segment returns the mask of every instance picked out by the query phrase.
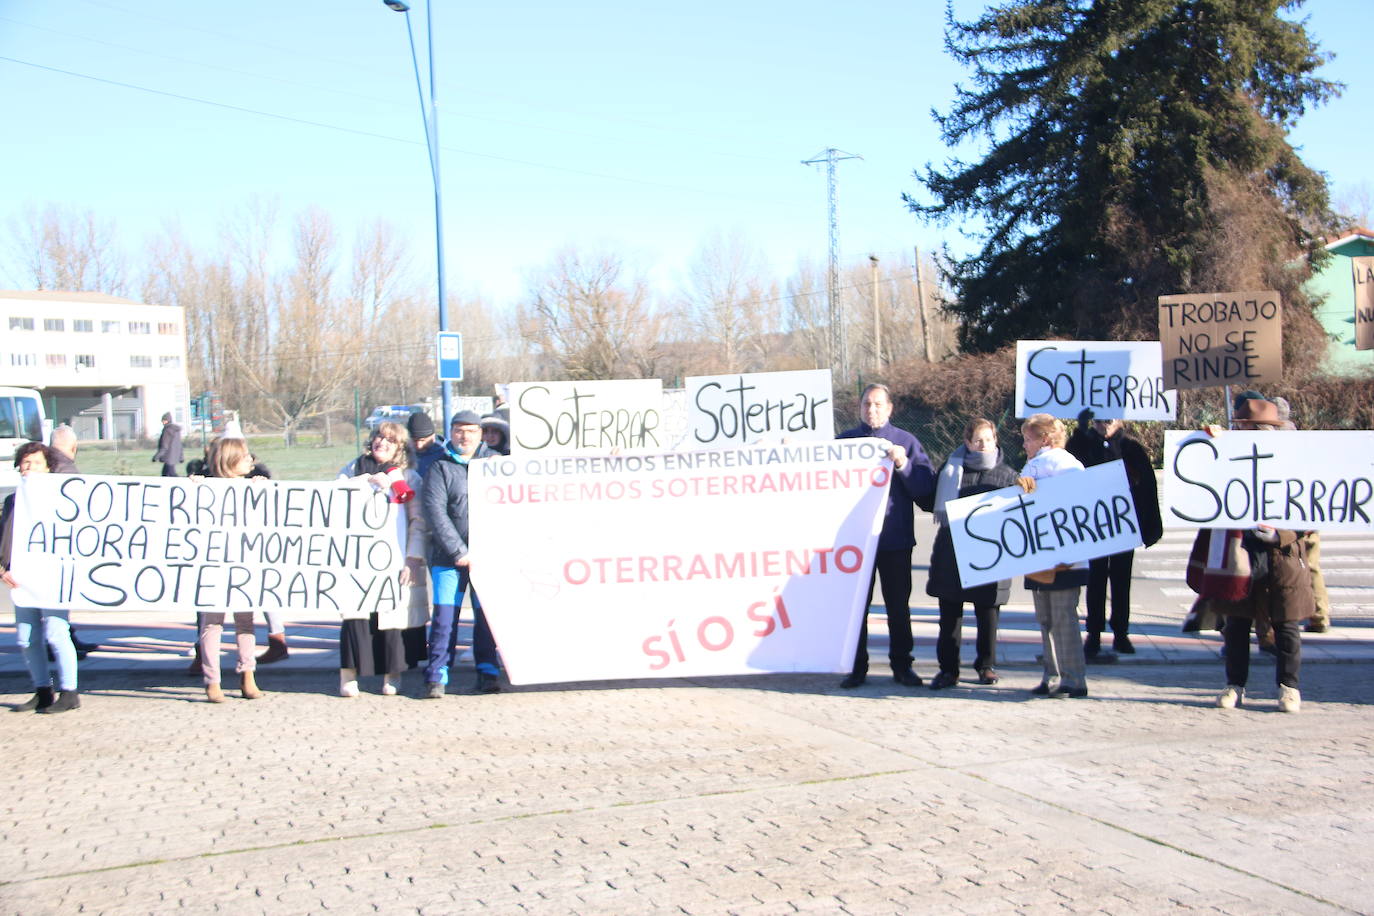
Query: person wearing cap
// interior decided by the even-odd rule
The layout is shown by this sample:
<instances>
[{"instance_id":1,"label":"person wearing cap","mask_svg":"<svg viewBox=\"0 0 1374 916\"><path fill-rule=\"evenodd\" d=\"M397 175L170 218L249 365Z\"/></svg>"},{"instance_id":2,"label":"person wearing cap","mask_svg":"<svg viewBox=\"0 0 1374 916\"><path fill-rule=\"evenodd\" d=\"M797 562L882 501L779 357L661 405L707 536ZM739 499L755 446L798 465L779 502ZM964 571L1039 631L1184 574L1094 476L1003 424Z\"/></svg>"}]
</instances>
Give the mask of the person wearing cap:
<instances>
[{"instance_id":1,"label":"person wearing cap","mask_svg":"<svg viewBox=\"0 0 1374 916\"><path fill-rule=\"evenodd\" d=\"M179 425L172 422L171 412L162 414L161 422L163 427L155 454L151 460L163 463L162 477L175 477L179 476L177 468L183 458L182 439L182 431Z\"/></svg>"},{"instance_id":2,"label":"person wearing cap","mask_svg":"<svg viewBox=\"0 0 1374 916\"><path fill-rule=\"evenodd\" d=\"M1307 567L1305 546L1300 532L1274 528L1263 523L1243 532L1241 544L1250 556L1252 575L1248 595L1237 601L1211 599L1211 609L1225 617L1223 632L1226 684L1215 705L1229 710L1243 705L1250 664L1250 634L1253 623L1263 620L1273 625L1276 644L1276 678L1278 689L1278 709L1292 714L1300 711L1301 621L1312 616L1315 604L1311 576ZM1282 428L1276 404L1254 392L1243 392L1234 406L1232 427L1238 430L1270 431Z\"/></svg>"},{"instance_id":3,"label":"person wearing cap","mask_svg":"<svg viewBox=\"0 0 1374 916\"><path fill-rule=\"evenodd\" d=\"M421 411L410 414L406 426L411 440L412 466L422 480L430 467L444 452L444 444L437 436L433 421L426 412Z\"/></svg>"},{"instance_id":4,"label":"person wearing cap","mask_svg":"<svg viewBox=\"0 0 1374 916\"><path fill-rule=\"evenodd\" d=\"M1160 540L1163 532L1154 467L1148 452L1143 444L1128 434L1122 419L1097 419L1090 409L1079 414L1077 428L1066 444L1066 449L1087 468L1120 459L1125 472L1144 547L1148 548ZM1129 638L1130 599L1134 549L1090 560L1085 600L1087 636L1083 647L1087 662L1115 661L1115 653L1134 654L1135 649ZM1106 608L1109 588L1111 599L1110 627L1113 634L1113 652L1104 652L1101 647L1101 635L1108 621Z\"/></svg>"},{"instance_id":5,"label":"person wearing cap","mask_svg":"<svg viewBox=\"0 0 1374 916\"><path fill-rule=\"evenodd\" d=\"M509 423L498 415L494 413L481 417L482 438L485 445L497 454L505 456L510 455L509 432Z\"/></svg>"},{"instance_id":6,"label":"person wearing cap","mask_svg":"<svg viewBox=\"0 0 1374 916\"><path fill-rule=\"evenodd\" d=\"M427 699L443 698L456 648L458 611L469 585L469 526L468 473L470 461L495 455L482 441L481 420L475 412L464 410L454 414L444 452L429 468L422 486L421 501L429 535L429 562L434 608L429 637L429 653L425 674ZM499 661L495 643L476 594L473 590L473 653L477 671L476 691L484 693L499 691Z\"/></svg>"}]
</instances>

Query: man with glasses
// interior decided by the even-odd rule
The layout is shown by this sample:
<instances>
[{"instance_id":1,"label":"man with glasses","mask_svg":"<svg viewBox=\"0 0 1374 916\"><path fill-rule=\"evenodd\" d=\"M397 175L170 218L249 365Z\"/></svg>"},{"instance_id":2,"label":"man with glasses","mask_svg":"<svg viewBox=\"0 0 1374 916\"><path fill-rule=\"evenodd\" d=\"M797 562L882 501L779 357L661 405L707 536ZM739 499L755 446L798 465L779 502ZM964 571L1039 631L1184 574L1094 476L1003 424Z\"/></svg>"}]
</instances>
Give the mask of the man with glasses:
<instances>
[{"instance_id":1,"label":"man with glasses","mask_svg":"<svg viewBox=\"0 0 1374 916\"><path fill-rule=\"evenodd\" d=\"M443 698L456 645L458 610L469 585L469 540L468 468L472 459L492 456L492 452L483 444L480 418L474 411L460 411L452 417L449 439L444 452L429 469L423 482L421 499L430 537L429 563L433 590L434 613L430 628L429 657L425 675L427 686L425 699ZM471 597L474 617L473 653L477 669L476 693L499 692L499 663L495 643L474 590Z\"/></svg>"}]
</instances>

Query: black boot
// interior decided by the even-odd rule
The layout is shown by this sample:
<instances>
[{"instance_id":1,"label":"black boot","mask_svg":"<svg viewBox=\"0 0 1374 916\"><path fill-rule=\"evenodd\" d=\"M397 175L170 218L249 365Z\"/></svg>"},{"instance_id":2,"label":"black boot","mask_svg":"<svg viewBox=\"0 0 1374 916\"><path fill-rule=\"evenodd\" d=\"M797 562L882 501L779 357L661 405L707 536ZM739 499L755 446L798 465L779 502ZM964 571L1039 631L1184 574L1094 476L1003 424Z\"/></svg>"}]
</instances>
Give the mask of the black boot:
<instances>
[{"instance_id":1,"label":"black boot","mask_svg":"<svg viewBox=\"0 0 1374 916\"><path fill-rule=\"evenodd\" d=\"M56 714L76 709L80 707L79 695L76 690L61 691L56 700L46 708L38 710L45 714Z\"/></svg>"},{"instance_id":2,"label":"black boot","mask_svg":"<svg viewBox=\"0 0 1374 916\"><path fill-rule=\"evenodd\" d=\"M52 687L41 687L36 689L34 696L24 703L12 708L13 712L43 711L54 703L54 693Z\"/></svg>"}]
</instances>

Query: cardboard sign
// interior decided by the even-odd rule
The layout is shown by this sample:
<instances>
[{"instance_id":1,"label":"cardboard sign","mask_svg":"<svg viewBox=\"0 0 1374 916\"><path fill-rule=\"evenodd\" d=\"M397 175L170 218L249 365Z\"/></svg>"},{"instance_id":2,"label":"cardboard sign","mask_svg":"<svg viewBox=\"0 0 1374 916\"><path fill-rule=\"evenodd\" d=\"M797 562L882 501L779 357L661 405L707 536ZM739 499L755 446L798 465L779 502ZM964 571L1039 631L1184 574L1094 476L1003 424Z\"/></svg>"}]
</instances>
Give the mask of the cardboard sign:
<instances>
[{"instance_id":1,"label":"cardboard sign","mask_svg":"<svg viewBox=\"0 0 1374 916\"><path fill-rule=\"evenodd\" d=\"M1163 488L1163 514L1165 525L1204 528L1249 529L1262 523L1275 528L1328 531L1374 531L1374 431L1270 431L1228 431L1215 438L1204 432L1166 431Z\"/></svg>"},{"instance_id":2,"label":"cardboard sign","mask_svg":"<svg viewBox=\"0 0 1374 916\"><path fill-rule=\"evenodd\" d=\"M1374 257L1351 258L1354 287L1354 304L1355 346L1357 350L1367 350L1374 349Z\"/></svg>"},{"instance_id":3,"label":"cardboard sign","mask_svg":"<svg viewBox=\"0 0 1374 916\"><path fill-rule=\"evenodd\" d=\"M631 450L658 450L666 447L663 437L662 384L660 379L532 382L510 384L511 453Z\"/></svg>"},{"instance_id":4,"label":"cardboard sign","mask_svg":"<svg viewBox=\"0 0 1374 916\"><path fill-rule=\"evenodd\" d=\"M1143 544L1123 464L1119 460L1037 481L1036 491L1028 495L1016 486L950 501L946 506L961 582L965 588L1052 568L1061 563L1072 564L1133 549Z\"/></svg>"},{"instance_id":5,"label":"cardboard sign","mask_svg":"<svg viewBox=\"0 0 1374 916\"><path fill-rule=\"evenodd\" d=\"M1169 420L1176 416L1176 395L1164 389L1160 345L1157 341L1024 341L1017 342L1016 389L1016 417L1023 418L1042 411L1060 418L1076 418L1083 409L1091 409L1096 419Z\"/></svg>"},{"instance_id":6,"label":"cardboard sign","mask_svg":"<svg viewBox=\"0 0 1374 916\"><path fill-rule=\"evenodd\" d=\"M14 594L15 605L49 608L171 611L183 616L194 611L288 610L352 618L403 611L411 596L396 580L405 560L405 515L371 486L344 481L329 484L252 480L145 478L39 474L27 477L17 492L12 560L14 576L21 586Z\"/></svg>"},{"instance_id":7,"label":"cardboard sign","mask_svg":"<svg viewBox=\"0 0 1374 916\"><path fill-rule=\"evenodd\" d=\"M779 446L629 455L489 458L473 462L469 473L473 581L512 683L699 676L793 671L843 672L852 666L892 472L885 442L871 438Z\"/></svg>"},{"instance_id":8,"label":"cardboard sign","mask_svg":"<svg viewBox=\"0 0 1374 916\"><path fill-rule=\"evenodd\" d=\"M688 377L686 381L691 427L685 448L704 448L752 444L761 440L828 441L834 438L831 372L827 369Z\"/></svg>"},{"instance_id":9,"label":"cardboard sign","mask_svg":"<svg viewBox=\"0 0 1374 916\"><path fill-rule=\"evenodd\" d=\"M1278 382L1282 373L1282 312L1280 296L1274 291L1162 296L1158 298L1160 338L1163 349L1164 386L1168 389L1194 389L1233 385L1253 387L1265 382Z\"/></svg>"}]
</instances>

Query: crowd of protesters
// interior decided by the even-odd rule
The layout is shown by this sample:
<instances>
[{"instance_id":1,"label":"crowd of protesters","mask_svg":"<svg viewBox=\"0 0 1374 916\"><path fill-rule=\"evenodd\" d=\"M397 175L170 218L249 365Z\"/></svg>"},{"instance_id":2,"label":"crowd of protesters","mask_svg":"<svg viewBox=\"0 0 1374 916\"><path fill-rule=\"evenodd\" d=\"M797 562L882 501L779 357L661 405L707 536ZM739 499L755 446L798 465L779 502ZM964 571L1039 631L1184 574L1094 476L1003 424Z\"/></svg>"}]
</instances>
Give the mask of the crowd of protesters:
<instances>
[{"instance_id":1,"label":"crowd of protesters","mask_svg":"<svg viewBox=\"0 0 1374 916\"><path fill-rule=\"evenodd\" d=\"M1028 462L1020 471L1012 470L999 446L996 424L980 416L968 419L962 441L937 472L916 435L891 424L894 402L888 387L874 383L861 393L858 424L839 438L871 437L886 440L894 469L867 597L881 583L888 623L890 665L895 683L914 688L925 684L914 668L911 605L915 510L932 511L937 525L925 592L939 601L938 670L928 686L937 691L960 682L960 638L965 605L972 605L977 634L972 679L979 685L997 685L996 646L1000 610L1010 597L1010 580L962 587L946 511L949 501L1015 485L1033 493L1039 481L1117 459L1123 462L1145 548L1163 536L1154 471L1147 452L1119 420L1098 420L1085 410L1071 438L1064 422L1048 414L1033 414L1019 428ZM372 431L365 450L338 473L386 492L405 515L405 563L397 578L405 599L396 612L342 621L338 632L340 696L358 697L360 678L381 677L380 694L395 696L404 670L423 668L426 700L444 697L456 655L459 612L465 593L471 596L476 693L500 691L500 656L469 576L468 470L471 460L509 453L509 423L504 415L455 412L443 440L426 413L412 413L405 425L387 421ZM1317 612L1325 591L1313 558L1319 544L1315 534L1261 526L1241 532L1200 532L1199 544L1211 537L1249 558L1250 581L1234 595L1204 595L1188 619L1212 619L1222 631L1225 683L1216 705L1230 709L1243 704L1248 679L1251 629L1275 656L1280 710L1300 710L1301 624L1325 630L1329 612ZM1076 564L1063 564L1025 576L1041 634L1043 675L1032 696L1076 698L1088 696L1087 666L1136 652L1129 638L1132 550ZM89 648L74 637L66 611L16 606L17 640L33 683L34 696L12 710L54 714L79 708L77 661ZM257 658L252 612L233 611L241 697L257 699L256 667L289 657L281 614L268 613L269 649ZM236 428L212 442L187 469L192 477L263 479L271 477ZM54 431L51 446L35 442L20 446L13 460L21 475L75 472L76 435L65 425ZM200 613L192 672L203 679L208 702L223 703L219 657L225 611ZM1294 429L1285 405L1247 390L1234 401L1233 429L1268 430ZM13 589L20 586L10 569L14 495L0 512L0 580ZM180 431L167 415L155 459L172 477L181 455ZM866 613L851 670L839 686L851 690L865 683L868 672ZM1086 586L1086 638L1080 638L1079 601ZM1113 650L1102 647L1103 630L1110 625Z\"/></svg>"}]
</instances>

